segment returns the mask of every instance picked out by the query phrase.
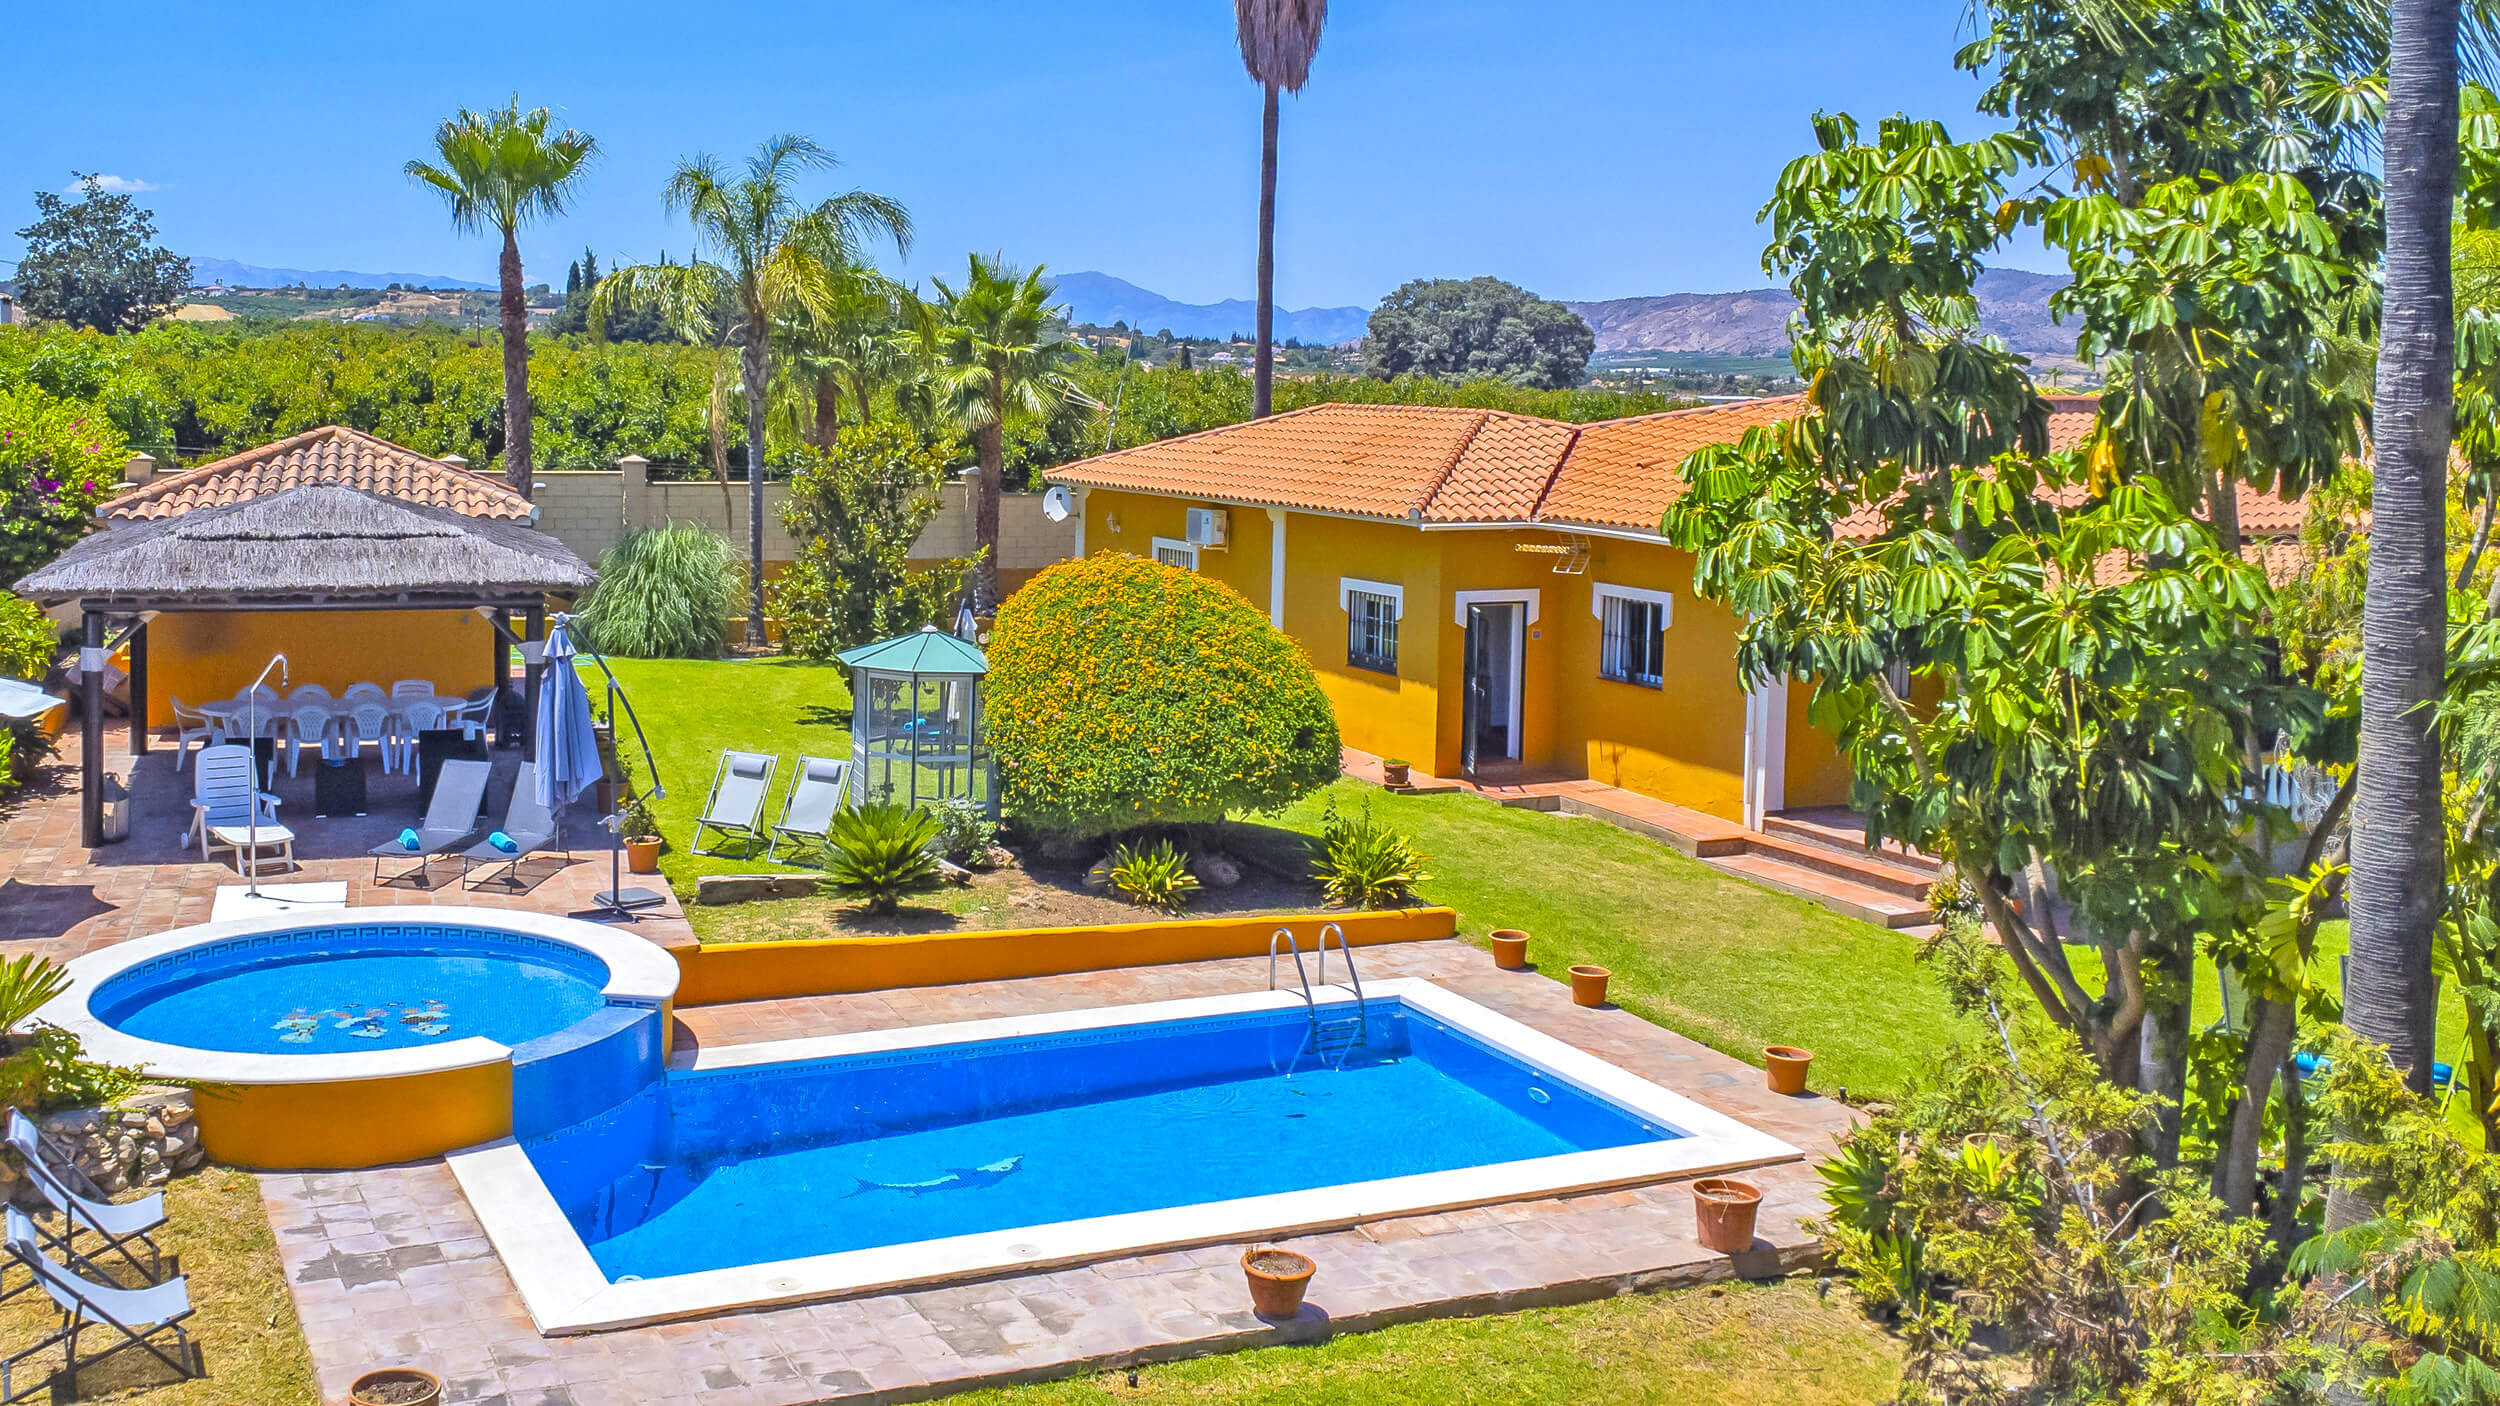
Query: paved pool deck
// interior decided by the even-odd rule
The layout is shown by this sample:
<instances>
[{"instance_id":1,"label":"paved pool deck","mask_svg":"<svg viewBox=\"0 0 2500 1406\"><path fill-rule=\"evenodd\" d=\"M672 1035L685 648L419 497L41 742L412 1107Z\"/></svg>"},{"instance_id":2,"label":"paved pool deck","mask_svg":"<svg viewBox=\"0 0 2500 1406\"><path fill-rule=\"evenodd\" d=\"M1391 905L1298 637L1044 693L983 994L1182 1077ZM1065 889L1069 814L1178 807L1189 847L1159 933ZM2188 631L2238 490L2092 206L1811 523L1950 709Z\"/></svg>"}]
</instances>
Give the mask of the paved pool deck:
<instances>
[{"instance_id":1,"label":"paved pool deck","mask_svg":"<svg viewBox=\"0 0 2500 1406\"><path fill-rule=\"evenodd\" d=\"M1822 1210L1812 1166L1853 1118L1843 1104L1769 1094L1760 1071L1620 1010L1575 1008L1564 984L1534 972L1500 972L1480 950L1447 940L1360 949L1365 978L1422 977L1800 1147L1805 1159L1744 1172L1765 1193L1753 1251L1731 1259L1698 1246L1689 1186L1684 1181L1396 1219L1280 1241L1319 1263L1302 1318L1273 1326L1252 1315L1233 1244L1106 1260L1082 1267L562 1338L540 1337L452 1175L440 1161L357 1172L263 1176L263 1193L325 1402L342 1402L355 1374L383 1365L420 1365L445 1377L447 1401L517 1406L603 1406L614 1402L752 1406L920 1401L979 1386L1072 1375L1447 1316L1504 1311L1784 1271L1813 1262L1816 1247L1798 1223ZM1265 958L710 1007L679 1012L680 1042L712 1046L1262 989L1268 982Z\"/></svg>"}]
</instances>

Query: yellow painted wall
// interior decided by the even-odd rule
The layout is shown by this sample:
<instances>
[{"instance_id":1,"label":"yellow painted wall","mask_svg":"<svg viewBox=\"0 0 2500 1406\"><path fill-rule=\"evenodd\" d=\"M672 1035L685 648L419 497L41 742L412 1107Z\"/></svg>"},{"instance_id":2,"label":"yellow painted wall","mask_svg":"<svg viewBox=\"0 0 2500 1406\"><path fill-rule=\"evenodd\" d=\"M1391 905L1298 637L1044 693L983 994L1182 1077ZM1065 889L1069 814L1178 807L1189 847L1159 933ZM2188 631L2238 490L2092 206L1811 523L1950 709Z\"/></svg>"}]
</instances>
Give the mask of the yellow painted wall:
<instances>
[{"instance_id":1,"label":"yellow painted wall","mask_svg":"<svg viewBox=\"0 0 2500 1406\"><path fill-rule=\"evenodd\" d=\"M318 683L336 695L355 682L374 682L386 688L399 679L429 678L444 695L463 695L491 681L492 627L470 611L168 612L148 626L149 719L160 726L171 719L168 697L178 697L190 704L231 697L253 680L276 652L289 656L289 688Z\"/></svg>"},{"instance_id":2,"label":"yellow painted wall","mask_svg":"<svg viewBox=\"0 0 2500 1406\"><path fill-rule=\"evenodd\" d=\"M1833 738L1808 721L1812 684L1793 680L1789 686L1784 803L1785 807L1848 805L1855 774Z\"/></svg>"},{"instance_id":3,"label":"yellow painted wall","mask_svg":"<svg viewBox=\"0 0 2500 1406\"><path fill-rule=\"evenodd\" d=\"M511 1066L501 1059L490 1064L394 1079L202 1088L193 1101L204 1148L217 1162L252 1169L355 1169L411 1161L506 1136L511 1130Z\"/></svg>"},{"instance_id":4,"label":"yellow painted wall","mask_svg":"<svg viewBox=\"0 0 2500 1406\"><path fill-rule=\"evenodd\" d=\"M1431 770L1440 775L1457 775L1461 768L1465 695L1465 633L1455 601L1457 593L1492 590L1538 591L1536 619L1530 623L1522 610L1524 656L1519 763L1530 769L1575 768L1577 760L1564 755L1572 749L1560 726L1558 601L1571 580L1551 572L1553 558L1517 552L1510 532L1454 532L1414 533L1439 549L1442 587L1432 602L1408 600L1408 621L1428 617L1439 640L1438 745ZM1405 529L1383 524L1374 531L1394 533Z\"/></svg>"},{"instance_id":5,"label":"yellow painted wall","mask_svg":"<svg viewBox=\"0 0 2500 1406\"><path fill-rule=\"evenodd\" d=\"M1406 760L1423 771L1437 771L1442 645L1435 602L1444 599L1438 544L1420 533L1381 524L1294 513L1287 518L1286 627L1312 661L1320 686L1330 699L1344 744L1376 755ZM1348 618L1340 599L1340 581L1348 576L1398 586L1404 591L1396 675L1355 667L1347 663Z\"/></svg>"},{"instance_id":6,"label":"yellow painted wall","mask_svg":"<svg viewBox=\"0 0 2500 1406\"><path fill-rule=\"evenodd\" d=\"M1287 917L1269 916L943 934L705 945L672 949L683 973L675 1001L679 1007L1029 977L1263 955L1276 929L1289 926L1306 952L1315 947L1324 926L1335 922L1353 946L1451 937L1456 931L1456 912L1445 907L1404 910Z\"/></svg>"}]
</instances>

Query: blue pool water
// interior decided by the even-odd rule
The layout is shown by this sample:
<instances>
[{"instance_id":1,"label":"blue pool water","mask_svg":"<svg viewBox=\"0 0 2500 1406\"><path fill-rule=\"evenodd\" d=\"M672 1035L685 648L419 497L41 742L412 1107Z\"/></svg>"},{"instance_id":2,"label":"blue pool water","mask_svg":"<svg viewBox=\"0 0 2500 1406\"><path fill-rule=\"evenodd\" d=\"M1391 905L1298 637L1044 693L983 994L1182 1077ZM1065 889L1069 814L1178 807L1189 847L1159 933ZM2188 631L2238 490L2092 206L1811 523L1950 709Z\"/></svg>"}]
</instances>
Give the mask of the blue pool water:
<instances>
[{"instance_id":1,"label":"blue pool water","mask_svg":"<svg viewBox=\"0 0 2500 1406\"><path fill-rule=\"evenodd\" d=\"M1373 1001L1366 1042L1342 1066L1286 1070L1307 1028L1299 1010L673 1075L607 1115L523 1144L566 1215L609 1277L647 1277L1498 1163L1679 1137L1393 1001Z\"/></svg>"},{"instance_id":2,"label":"blue pool water","mask_svg":"<svg viewBox=\"0 0 2500 1406\"><path fill-rule=\"evenodd\" d=\"M285 942L199 949L141 965L104 983L91 1006L98 1018L135 1037L196 1048L263 1054L313 1054L400 1048L478 1035L512 1045L568 1027L604 1006L605 965L584 952L472 929L424 928L385 938L349 928L333 943L317 931L287 935Z\"/></svg>"}]
</instances>

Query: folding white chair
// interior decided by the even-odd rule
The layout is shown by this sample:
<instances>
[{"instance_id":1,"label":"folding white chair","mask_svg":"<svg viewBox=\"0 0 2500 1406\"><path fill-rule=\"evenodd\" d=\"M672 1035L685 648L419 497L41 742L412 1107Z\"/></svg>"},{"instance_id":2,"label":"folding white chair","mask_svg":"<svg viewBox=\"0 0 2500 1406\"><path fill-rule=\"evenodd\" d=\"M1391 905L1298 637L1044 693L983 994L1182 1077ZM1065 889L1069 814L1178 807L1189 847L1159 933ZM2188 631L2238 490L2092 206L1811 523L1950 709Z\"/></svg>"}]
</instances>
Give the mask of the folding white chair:
<instances>
[{"instance_id":1,"label":"folding white chair","mask_svg":"<svg viewBox=\"0 0 2500 1406\"><path fill-rule=\"evenodd\" d=\"M807 842L830 848L830 827L844 803L851 765L848 760L803 756L796 759L794 776L781 817L773 827L773 838L767 849L767 859L775 859L778 844L788 838L796 847Z\"/></svg>"},{"instance_id":2,"label":"folding white chair","mask_svg":"<svg viewBox=\"0 0 2500 1406\"><path fill-rule=\"evenodd\" d=\"M47 1239L71 1261L92 1263L100 1255L111 1252L152 1282L163 1273L164 1255L152 1236L167 1223L162 1192L151 1192L129 1203L105 1201L90 1181L85 1194L73 1183L87 1180L76 1168L74 1157L48 1139L21 1110L11 1108L6 1115L5 1144L18 1155L38 1196L63 1219L63 1233ZM82 1253L77 1242L84 1233L99 1237L102 1242L93 1253ZM143 1264L131 1246L143 1247L148 1255Z\"/></svg>"},{"instance_id":3,"label":"folding white chair","mask_svg":"<svg viewBox=\"0 0 2500 1406\"><path fill-rule=\"evenodd\" d=\"M17 1400L38 1388L18 1386L12 1377L26 1360L58 1344L64 1349L64 1366L57 1372L46 1372L42 1385L63 1379L74 1388L78 1372L134 1346L143 1350L185 1379L201 1375L196 1353L182 1325L193 1313L184 1276L143 1288L123 1288L97 1283L55 1263L43 1253L30 1218L15 1206L6 1207L2 1243L10 1257L29 1270L63 1315L56 1332L0 1360L0 1402ZM122 1341L82 1360L78 1350L78 1337L99 1325L118 1332ZM171 1334L173 1353L169 1354L157 1340Z\"/></svg>"},{"instance_id":4,"label":"folding white chair","mask_svg":"<svg viewBox=\"0 0 2500 1406\"><path fill-rule=\"evenodd\" d=\"M750 843L768 839L759 829L762 812L779 759L777 754L758 754L725 749L716 772L715 780L691 844L695 853L707 853L701 846L705 827L719 831L724 838L734 838Z\"/></svg>"}]
</instances>

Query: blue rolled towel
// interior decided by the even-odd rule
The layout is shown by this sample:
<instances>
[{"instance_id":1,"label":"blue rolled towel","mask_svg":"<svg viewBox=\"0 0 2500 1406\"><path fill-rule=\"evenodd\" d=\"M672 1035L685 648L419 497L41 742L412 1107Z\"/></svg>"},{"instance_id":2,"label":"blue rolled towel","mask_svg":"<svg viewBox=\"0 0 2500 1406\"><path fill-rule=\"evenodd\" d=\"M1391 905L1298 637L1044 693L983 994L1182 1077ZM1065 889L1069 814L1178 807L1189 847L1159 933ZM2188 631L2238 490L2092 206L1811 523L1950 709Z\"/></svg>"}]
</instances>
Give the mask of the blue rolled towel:
<instances>
[{"instance_id":1,"label":"blue rolled towel","mask_svg":"<svg viewBox=\"0 0 2500 1406\"><path fill-rule=\"evenodd\" d=\"M413 852L421 848L421 839L418 831L413 828L403 828L396 840L405 850Z\"/></svg>"},{"instance_id":2,"label":"blue rolled towel","mask_svg":"<svg viewBox=\"0 0 2500 1406\"><path fill-rule=\"evenodd\" d=\"M490 846L503 853L516 853L520 847L510 835L499 829L488 834L487 841Z\"/></svg>"}]
</instances>

